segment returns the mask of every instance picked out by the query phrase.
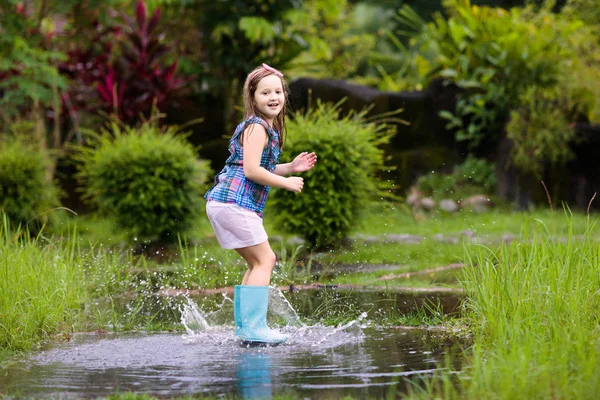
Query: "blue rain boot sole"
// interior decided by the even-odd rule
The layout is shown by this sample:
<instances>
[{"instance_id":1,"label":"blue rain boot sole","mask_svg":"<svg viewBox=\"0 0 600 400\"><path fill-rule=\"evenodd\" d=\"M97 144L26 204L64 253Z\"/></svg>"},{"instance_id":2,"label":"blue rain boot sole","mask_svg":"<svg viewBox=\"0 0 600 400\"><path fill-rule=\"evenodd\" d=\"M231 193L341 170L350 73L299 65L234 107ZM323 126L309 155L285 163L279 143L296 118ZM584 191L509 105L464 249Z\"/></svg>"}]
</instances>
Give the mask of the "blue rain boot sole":
<instances>
[{"instance_id":1,"label":"blue rain boot sole","mask_svg":"<svg viewBox=\"0 0 600 400\"><path fill-rule=\"evenodd\" d=\"M242 340L241 339L240 344L241 347L254 348L276 347L286 342L285 341L281 342L275 342L271 343L259 341L254 341Z\"/></svg>"},{"instance_id":2,"label":"blue rain boot sole","mask_svg":"<svg viewBox=\"0 0 600 400\"><path fill-rule=\"evenodd\" d=\"M242 333L237 335L243 343L263 343L267 345L275 345L285 343L289 337L286 335L284 335L277 332L273 332L279 337L269 337L269 335L273 333L270 332L266 332L263 334L254 334L250 333L244 334Z\"/></svg>"}]
</instances>

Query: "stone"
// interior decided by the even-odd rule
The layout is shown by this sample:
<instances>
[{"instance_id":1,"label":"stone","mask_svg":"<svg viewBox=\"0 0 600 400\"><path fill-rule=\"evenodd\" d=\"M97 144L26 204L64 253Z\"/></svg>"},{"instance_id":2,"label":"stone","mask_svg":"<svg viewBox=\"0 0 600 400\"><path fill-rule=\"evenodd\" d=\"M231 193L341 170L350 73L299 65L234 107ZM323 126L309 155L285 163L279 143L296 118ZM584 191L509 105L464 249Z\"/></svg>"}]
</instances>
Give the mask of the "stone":
<instances>
[{"instance_id":1,"label":"stone","mask_svg":"<svg viewBox=\"0 0 600 400\"><path fill-rule=\"evenodd\" d=\"M488 195L475 195L461 201L460 205L462 209L466 209L478 213L484 212L490 209L494 205Z\"/></svg>"},{"instance_id":2,"label":"stone","mask_svg":"<svg viewBox=\"0 0 600 400\"><path fill-rule=\"evenodd\" d=\"M453 212L457 211L459 208L457 202L451 199L444 199L440 201L439 207L444 211L452 213Z\"/></svg>"},{"instance_id":3,"label":"stone","mask_svg":"<svg viewBox=\"0 0 600 400\"><path fill-rule=\"evenodd\" d=\"M420 204L419 203L423 196L422 192L420 192L414 185L409 188L407 197L406 198L406 203L410 206L416 207Z\"/></svg>"},{"instance_id":4,"label":"stone","mask_svg":"<svg viewBox=\"0 0 600 400\"><path fill-rule=\"evenodd\" d=\"M424 209L426 210L430 210L434 208L436 204L434 200L430 198L422 198L420 202L420 206Z\"/></svg>"}]
</instances>

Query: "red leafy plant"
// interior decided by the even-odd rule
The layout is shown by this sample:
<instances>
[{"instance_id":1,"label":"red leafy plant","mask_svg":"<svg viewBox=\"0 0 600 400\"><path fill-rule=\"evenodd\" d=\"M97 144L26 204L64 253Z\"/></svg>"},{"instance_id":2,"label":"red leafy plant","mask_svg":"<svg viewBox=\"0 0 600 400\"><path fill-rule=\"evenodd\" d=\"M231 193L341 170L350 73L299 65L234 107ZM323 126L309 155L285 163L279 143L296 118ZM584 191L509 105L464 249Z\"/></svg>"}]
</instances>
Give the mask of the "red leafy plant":
<instances>
[{"instance_id":1,"label":"red leafy plant","mask_svg":"<svg viewBox=\"0 0 600 400\"><path fill-rule=\"evenodd\" d=\"M177 74L177 59L169 64L161 61L174 47L172 43L165 43L164 34L157 30L161 13L158 7L149 19L147 9L143 0L137 0L134 19L122 12L123 24L106 28L97 25L97 34L87 50L77 49L69 53L69 61L61 66L61 70L72 78L76 83L73 90L62 97L71 115L81 109L92 112L100 110L114 114L122 121L130 125L138 121L141 117L148 118L154 107L164 110L170 107L176 107L182 103L186 85L194 78L190 76L183 77ZM120 45L113 46L114 41Z\"/></svg>"},{"instance_id":2,"label":"red leafy plant","mask_svg":"<svg viewBox=\"0 0 600 400\"><path fill-rule=\"evenodd\" d=\"M120 35L120 28L115 26L104 27L97 20L92 23L93 32L89 40L90 45L86 48L77 47L67 52L68 59L59 65L59 72L70 79L69 90L62 94L62 110L66 110L74 125L78 125L80 111L91 113L110 108L98 94L98 87L111 70L111 55L113 51L113 43ZM66 122L66 114L62 112L60 116L62 125ZM48 115L55 119L55 113L52 109Z\"/></svg>"}]
</instances>

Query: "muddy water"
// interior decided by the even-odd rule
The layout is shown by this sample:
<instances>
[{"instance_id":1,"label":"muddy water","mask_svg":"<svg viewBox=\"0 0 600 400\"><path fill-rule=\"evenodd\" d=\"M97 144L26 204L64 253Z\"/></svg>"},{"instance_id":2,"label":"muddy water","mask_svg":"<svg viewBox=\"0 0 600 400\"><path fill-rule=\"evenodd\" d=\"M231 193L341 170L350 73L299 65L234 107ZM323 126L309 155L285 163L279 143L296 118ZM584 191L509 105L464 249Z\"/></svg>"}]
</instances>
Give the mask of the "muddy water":
<instances>
[{"instance_id":1,"label":"muddy water","mask_svg":"<svg viewBox=\"0 0 600 400\"><path fill-rule=\"evenodd\" d=\"M410 330L379 326L364 310L357 318L333 327L315 323L308 325L303 322L307 316L318 314L325 300L318 298L332 294L314 293L284 295L297 308L286 309L284 300L272 300L276 316L289 322L280 328L291 336L288 343L273 348L250 348L241 346L234 336L229 317L231 312L229 301L213 302L213 311L205 311L197 298L183 305L182 312L186 333L77 334L68 342L50 344L0 373L0 396L34 398L96 398L129 391L167 397L201 394L232 395L242 398L269 398L275 395L289 395L293 397L318 399L341 398L345 396L356 398L385 398L395 391L402 392L407 389L407 380L417 380L444 366L444 359L447 354L454 353L452 369L461 369L461 360L455 344L435 332L426 330ZM345 312L350 305L360 308L360 304L381 303L381 294L337 293L342 301L327 303L331 313ZM394 299L391 304L399 304L404 300Z\"/></svg>"}]
</instances>

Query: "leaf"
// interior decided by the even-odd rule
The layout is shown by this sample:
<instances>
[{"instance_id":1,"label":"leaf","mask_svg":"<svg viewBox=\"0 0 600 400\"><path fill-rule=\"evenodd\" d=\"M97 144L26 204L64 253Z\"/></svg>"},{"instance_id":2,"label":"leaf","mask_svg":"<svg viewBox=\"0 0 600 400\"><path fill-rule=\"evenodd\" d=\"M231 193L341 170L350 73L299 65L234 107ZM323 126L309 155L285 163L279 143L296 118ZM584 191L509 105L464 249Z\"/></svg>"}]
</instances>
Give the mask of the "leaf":
<instances>
[{"instance_id":1,"label":"leaf","mask_svg":"<svg viewBox=\"0 0 600 400\"><path fill-rule=\"evenodd\" d=\"M211 38L217 43L221 43L222 42L224 37L232 37L233 35L233 29L230 23L225 23L227 24L220 24L215 27L211 34Z\"/></svg>"},{"instance_id":2,"label":"leaf","mask_svg":"<svg viewBox=\"0 0 600 400\"><path fill-rule=\"evenodd\" d=\"M439 74L441 77L448 78L456 78L460 75L458 73L455 69L447 68L439 72Z\"/></svg>"},{"instance_id":3,"label":"leaf","mask_svg":"<svg viewBox=\"0 0 600 400\"><path fill-rule=\"evenodd\" d=\"M157 8L154 13L149 22L147 28L147 33L150 34L152 33L158 24L160 17L161 13L161 9Z\"/></svg>"},{"instance_id":4,"label":"leaf","mask_svg":"<svg viewBox=\"0 0 600 400\"><path fill-rule=\"evenodd\" d=\"M276 33L273 25L267 19L260 17L243 17L239 19L238 27L252 43L263 42L268 42L274 39Z\"/></svg>"},{"instance_id":5,"label":"leaf","mask_svg":"<svg viewBox=\"0 0 600 400\"><path fill-rule=\"evenodd\" d=\"M136 19L138 26L141 30L145 30L146 26L147 10L145 3L143 0L138 0L136 6Z\"/></svg>"}]
</instances>

